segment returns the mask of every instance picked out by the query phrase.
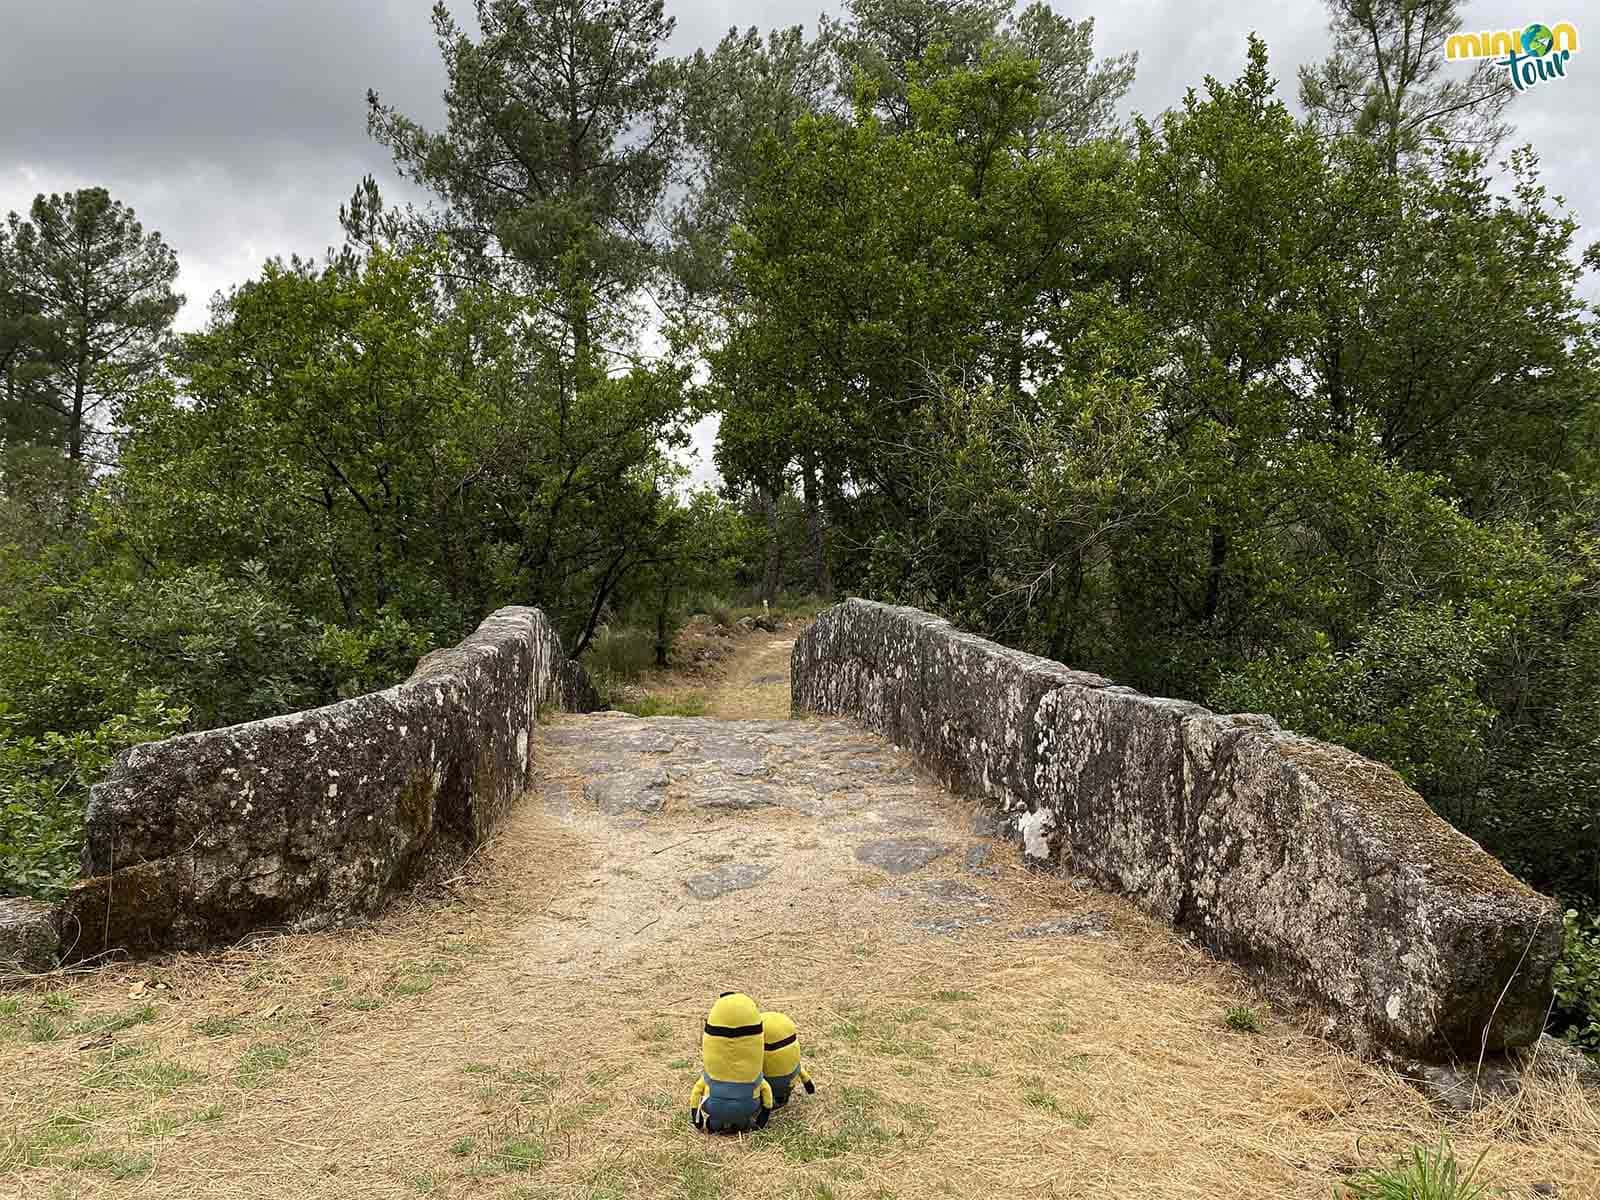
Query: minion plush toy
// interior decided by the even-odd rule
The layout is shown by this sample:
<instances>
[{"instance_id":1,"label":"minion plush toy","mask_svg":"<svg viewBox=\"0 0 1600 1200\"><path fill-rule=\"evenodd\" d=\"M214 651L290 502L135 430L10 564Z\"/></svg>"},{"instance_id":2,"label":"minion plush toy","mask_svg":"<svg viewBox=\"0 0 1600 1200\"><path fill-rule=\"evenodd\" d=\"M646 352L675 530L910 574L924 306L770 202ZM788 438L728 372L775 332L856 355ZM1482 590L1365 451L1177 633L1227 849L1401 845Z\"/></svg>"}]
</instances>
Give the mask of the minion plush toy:
<instances>
[{"instance_id":1,"label":"minion plush toy","mask_svg":"<svg viewBox=\"0 0 1600 1200\"><path fill-rule=\"evenodd\" d=\"M762 1073L764 1044L762 1017L755 1001L743 993L724 993L712 1006L705 1021L702 1042L703 1074L694 1086L690 1099L692 1124L709 1132L738 1132L766 1126L773 1106L773 1092Z\"/></svg>"},{"instance_id":2,"label":"minion plush toy","mask_svg":"<svg viewBox=\"0 0 1600 1200\"><path fill-rule=\"evenodd\" d=\"M781 1108L786 1104L796 1083L802 1084L807 1094L814 1094L815 1088L809 1075L802 1066L795 1024L791 1018L780 1012L765 1012L762 1017L764 1032L764 1051L763 1074L772 1090L774 1108Z\"/></svg>"}]
</instances>

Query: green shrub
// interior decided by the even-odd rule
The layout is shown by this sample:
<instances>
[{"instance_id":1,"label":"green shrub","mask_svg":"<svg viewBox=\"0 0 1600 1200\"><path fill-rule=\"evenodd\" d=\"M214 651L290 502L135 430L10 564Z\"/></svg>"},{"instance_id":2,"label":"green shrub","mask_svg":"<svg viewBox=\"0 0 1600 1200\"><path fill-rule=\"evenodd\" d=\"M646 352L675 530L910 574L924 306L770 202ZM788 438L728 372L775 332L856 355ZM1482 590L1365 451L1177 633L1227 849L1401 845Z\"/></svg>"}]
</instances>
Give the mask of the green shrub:
<instances>
[{"instance_id":1,"label":"green shrub","mask_svg":"<svg viewBox=\"0 0 1600 1200\"><path fill-rule=\"evenodd\" d=\"M1260 1032L1261 1026L1259 1018L1254 1009L1243 1005L1228 1007L1224 1015L1224 1021L1228 1028L1236 1032L1255 1034Z\"/></svg>"},{"instance_id":2,"label":"green shrub","mask_svg":"<svg viewBox=\"0 0 1600 1200\"><path fill-rule=\"evenodd\" d=\"M1387 1169L1364 1172L1346 1182L1342 1195L1345 1200L1487 1200L1492 1194L1475 1179L1483 1155L1465 1172L1447 1141L1442 1140L1437 1148L1428 1151L1419 1147Z\"/></svg>"},{"instance_id":3,"label":"green shrub","mask_svg":"<svg viewBox=\"0 0 1600 1200\"><path fill-rule=\"evenodd\" d=\"M688 616L705 615L718 624L730 626L734 623L733 607L727 600L710 593L701 593L690 598L684 606Z\"/></svg>"},{"instance_id":4,"label":"green shrub","mask_svg":"<svg viewBox=\"0 0 1600 1200\"><path fill-rule=\"evenodd\" d=\"M325 625L311 647L311 657L327 674L332 691L340 698L349 698L384 689L405 679L433 644L434 638L430 631L406 620L392 609L385 609L358 630L334 625Z\"/></svg>"},{"instance_id":5,"label":"green shrub","mask_svg":"<svg viewBox=\"0 0 1600 1200\"><path fill-rule=\"evenodd\" d=\"M20 718L0 707L0 893L50 898L62 892L79 873L84 813L89 787L103 776L118 753L133 745L170 736L186 722L187 710L169 708L161 692L140 692L133 712L112 717L93 730L68 734L49 732L40 737L21 736L15 731Z\"/></svg>"},{"instance_id":6,"label":"green shrub","mask_svg":"<svg viewBox=\"0 0 1600 1200\"><path fill-rule=\"evenodd\" d=\"M18 583L28 593L12 607L0 606L0 698L16 715L16 733L89 731L121 714L134 713L140 693L158 689L173 707L188 708L193 729L209 729L291 711L329 698L310 648L317 629L274 594L273 584L248 562L231 572L205 565L142 578L100 568L82 571L79 563L54 558L33 565L34 575Z\"/></svg>"},{"instance_id":7,"label":"green shrub","mask_svg":"<svg viewBox=\"0 0 1600 1200\"><path fill-rule=\"evenodd\" d=\"M1586 922L1575 909L1565 913L1566 949L1555 970L1556 1002L1551 1025L1568 1040L1592 1053L1600 1053L1600 914L1592 914Z\"/></svg>"},{"instance_id":8,"label":"green shrub","mask_svg":"<svg viewBox=\"0 0 1600 1200\"><path fill-rule=\"evenodd\" d=\"M583 658L583 664L604 703L613 707L619 701L621 688L639 679L655 660L653 630L633 625L612 625L601 630L592 641Z\"/></svg>"},{"instance_id":9,"label":"green shrub","mask_svg":"<svg viewBox=\"0 0 1600 1200\"><path fill-rule=\"evenodd\" d=\"M1480 776L1485 758L1485 739L1496 715L1475 693L1497 625L1494 614L1477 611L1465 614L1449 602L1394 609L1377 617L1350 647L1336 651L1327 637L1319 635L1313 651L1296 659L1278 654L1262 658L1223 678L1210 700L1221 711L1270 712L1288 728L1343 745L1389 765L1460 824L1460 814L1441 798L1467 794Z\"/></svg>"}]
</instances>

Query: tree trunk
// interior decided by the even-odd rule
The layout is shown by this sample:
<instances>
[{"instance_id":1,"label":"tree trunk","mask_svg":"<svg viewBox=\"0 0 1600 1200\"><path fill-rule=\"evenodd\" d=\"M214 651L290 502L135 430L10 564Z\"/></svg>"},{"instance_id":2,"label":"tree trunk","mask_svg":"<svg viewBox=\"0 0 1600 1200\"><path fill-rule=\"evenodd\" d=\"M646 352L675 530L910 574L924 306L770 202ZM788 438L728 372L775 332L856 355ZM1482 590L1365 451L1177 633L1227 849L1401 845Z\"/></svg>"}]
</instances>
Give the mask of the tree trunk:
<instances>
[{"instance_id":1,"label":"tree trunk","mask_svg":"<svg viewBox=\"0 0 1600 1200\"><path fill-rule=\"evenodd\" d=\"M761 588L761 597L768 605L776 600L782 565L781 543L779 535L777 498L774 492L764 487L760 490L760 501L766 520L768 533L765 566Z\"/></svg>"},{"instance_id":2,"label":"tree trunk","mask_svg":"<svg viewBox=\"0 0 1600 1200\"><path fill-rule=\"evenodd\" d=\"M1210 559L1203 615L1207 621L1214 619L1220 605L1220 590L1228 548L1227 535L1220 529L1213 529L1211 536Z\"/></svg>"},{"instance_id":3,"label":"tree trunk","mask_svg":"<svg viewBox=\"0 0 1600 1200\"><path fill-rule=\"evenodd\" d=\"M87 364L85 355L80 354L74 386L74 401L69 432L69 459L74 463L81 461L83 442L83 413L85 401Z\"/></svg>"},{"instance_id":4,"label":"tree trunk","mask_svg":"<svg viewBox=\"0 0 1600 1200\"><path fill-rule=\"evenodd\" d=\"M828 559L826 526L821 509L818 484L815 467L808 465L802 472L804 502L806 515L809 548L812 561L812 590L815 595L825 598L830 597L833 589Z\"/></svg>"},{"instance_id":5,"label":"tree trunk","mask_svg":"<svg viewBox=\"0 0 1600 1200\"><path fill-rule=\"evenodd\" d=\"M668 667L668 593L663 589L656 615L655 665L660 668Z\"/></svg>"}]
</instances>

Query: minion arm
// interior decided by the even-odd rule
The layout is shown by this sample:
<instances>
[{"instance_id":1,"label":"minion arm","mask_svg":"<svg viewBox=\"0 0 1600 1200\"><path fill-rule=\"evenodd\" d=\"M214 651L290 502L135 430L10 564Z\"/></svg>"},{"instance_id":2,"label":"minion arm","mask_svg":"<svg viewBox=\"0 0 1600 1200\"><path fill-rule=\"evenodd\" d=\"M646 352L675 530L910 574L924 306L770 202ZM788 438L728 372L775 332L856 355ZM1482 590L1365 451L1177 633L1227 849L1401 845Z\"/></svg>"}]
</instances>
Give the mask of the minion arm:
<instances>
[{"instance_id":1,"label":"minion arm","mask_svg":"<svg viewBox=\"0 0 1600 1200\"><path fill-rule=\"evenodd\" d=\"M690 1101L691 1117L692 1123L698 1128L703 1124L704 1118L701 1106L709 1093L709 1088L703 1075L696 1080L691 1093Z\"/></svg>"}]
</instances>

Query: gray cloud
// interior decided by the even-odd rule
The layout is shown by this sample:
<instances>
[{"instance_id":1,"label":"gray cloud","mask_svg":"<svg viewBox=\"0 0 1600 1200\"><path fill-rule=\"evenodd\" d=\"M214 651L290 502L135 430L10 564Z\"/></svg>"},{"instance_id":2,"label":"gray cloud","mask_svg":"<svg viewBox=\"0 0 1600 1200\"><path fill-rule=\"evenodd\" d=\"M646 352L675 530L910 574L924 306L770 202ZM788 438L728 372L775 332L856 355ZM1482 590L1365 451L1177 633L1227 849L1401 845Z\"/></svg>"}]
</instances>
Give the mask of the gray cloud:
<instances>
[{"instance_id":1,"label":"gray cloud","mask_svg":"<svg viewBox=\"0 0 1600 1200\"><path fill-rule=\"evenodd\" d=\"M201 325L211 293L252 275L270 254L316 254L339 239L336 212L364 173L376 174L391 195L405 195L384 152L366 136L364 96L369 86L423 121L438 121L443 78L426 0L268 0L52 0L10 6L0 55L0 210L25 209L35 193L100 184L134 207L148 228L160 229L179 254L189 304L179 321L186 329ZM1097 49L1106 55L1137 48L1141 63L1127 111L1157 114L1210 74L1229 80L1239 72L1249 31L1267 39L1283 95L1293 101L1297 66L1326 53L1326 13L1319 0L1117 0L1096 11ZM1600 237L1600 167L1590 126L1600 115L1600 28L1578 21L1587 44L1569 79L1524 92L1512 104L1517 139L1541 147L1546 181L1586 220L1588 237ZM667 0L678 21L674 53L712 44L731 26L815 25L818 13L840 7L824 0ZM1578 14L1542 12L1519 1L1478 0L1467 8L1469 28L1509 28ZM1073 4L1072 16L1094 10Z\"/></svg>"}]
</instances>

